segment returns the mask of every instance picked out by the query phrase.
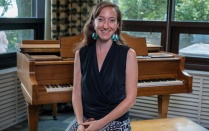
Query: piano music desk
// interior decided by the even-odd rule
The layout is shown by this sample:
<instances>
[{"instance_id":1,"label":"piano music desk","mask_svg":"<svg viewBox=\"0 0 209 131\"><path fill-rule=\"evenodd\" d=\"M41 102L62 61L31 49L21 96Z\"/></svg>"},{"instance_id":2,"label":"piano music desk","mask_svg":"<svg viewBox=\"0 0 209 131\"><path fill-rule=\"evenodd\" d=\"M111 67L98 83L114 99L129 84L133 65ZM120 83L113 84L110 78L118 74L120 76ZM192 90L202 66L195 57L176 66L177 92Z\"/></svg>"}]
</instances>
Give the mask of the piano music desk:
<instances>
[{"instance_id":1,"label":"piano music desk","mask_svg":"<svg viewBox=\"0 0 209 131\"><path fill-rule=\"evenodd\" d=\"M209 130L188 119L189 118L182 117L179 117L175 118L165 118L157 119L147 120L131 121L131 123L132 131L209 131Z\"/></svg>"}]
</instances>

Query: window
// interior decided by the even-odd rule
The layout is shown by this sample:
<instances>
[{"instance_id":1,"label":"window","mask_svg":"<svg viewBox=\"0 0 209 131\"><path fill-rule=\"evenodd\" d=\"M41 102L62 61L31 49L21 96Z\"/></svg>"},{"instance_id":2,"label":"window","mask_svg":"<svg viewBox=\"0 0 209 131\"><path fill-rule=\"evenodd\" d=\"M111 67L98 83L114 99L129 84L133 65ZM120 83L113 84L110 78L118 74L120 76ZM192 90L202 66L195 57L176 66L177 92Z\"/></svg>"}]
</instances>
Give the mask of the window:
<instances>
[{"instance_id":1,"label":"window","mask_svg":"<svg viewBox=\"0 0 209 131\"><path fill-rule=\"evenodd\" d=\"M141 37L145 37L146 39L146 43L148 44L161 45L161 33L153 32L155 33L149 32L138 32L128 31L130 32L127 31L126 33L132 36L136 36L136 37L140 36Z\"/></svg>"},{"instance_id":2,"label":"window","mask_svg":"<svg viewBox=\"0 0 209 131\"><path fill-rule=\"evenodd\" d=\"M117 4L120 8L123 15L123 20L138 20L155 21L166 21L167 11L167 0L110 0L108 1L113 2Z\"/></svg>"},{"instance_id":3,"label":"window","mask_svg":"<svg viewBox=\"0 0 209 131\"><path fill-rule=\"evenodd\" d=\"M0 3L0 56L0 60L1 66L0 64L0 69L12 67L16 66L16 55L16 51L15 44L27 39L29 40L38 39L43 39L44 37L44 18L45 12L44 14L45 1L41 0L1 0Z\"/></svg>"},{"instance_id":4,"label":"window","mask_svg":"<svg viewBox=\"0 0 209 131\"><path fill-rule=\"evenodd\" d=\"M182 54L182 50L190 47L195 44L193 40L201 36L203 40L208 39L209 35L209 9L208 11L209 1L207 0L108 0L115 3L120 7L123 15L123 31L135 36L146 36L148 42L152 44L159 44L163 47L162 50L178 54ZM5 11L4 14L5 18L0 16L0 31L4 31L7 37L9 44L8 48L7 48L9 52L14 49L11 44L15 42L11 42L11 37L9 35L19 32L29 31L31 33L27 39L43 39L44 21L44 11L45 1L41 0L4 0L0 1L0 2L5 1L10 2L8 7L11 7L16 1L20 3L16 3L18 17L13 16L12 18L7 16L8 10L6 14L6 10L2 8L2 3L0 3L0 15L2 15L2 11ZM209 71L209 58L205 56L199 56L195 51L193 55L185 54L186 58L185 64L187 69L201 70L205 70ZM30 12L19 17L19 10L27 9L28 12ZM26 40L25 36L18 33L18 36L14 37L19 38L16 42L21 41L21 36L23 36ZM25 7L21 2L27 3ZM22 8L18 8L19 4ZM32 12L28 9L30 7ZM206 68L200 68L204 66ZM16 8L14 5L13 8Z\"/></svg>"},{"instance_id":5,"label":"window","mask_svg":"<svg viewBox=\"0 0 209 131\"><path fill-rule=\"evenodd\" d=\"M122 30L127 33L134 36L142 37L146 37L146 39L147 43L152 44L161 45L164 49L165 51L166 47L166 27L167 13L167 9L168 1L166 0L128 0L130 1L124 0L108 0L111 2L116 3L119 7L122 13L123 22L123 26Z\"/></svg>"},{"instance_id":6,"label":"window","mask_svg":"<svg viewBox=\"0 0 209 131\"><path fill-rule=\"evenodd\" d=\"M179 54L185 56L190 57L194 57L209 58L209 35L199 34L185 34L181 33L180 35L179 44Z\"/></svg>"},{"instance_id":7,"label":"window","mask_svg":"<svg viewBox=\"0 0 209 131\"><path fill-rule=\"evenodd\" d=\"M35 4L34 5L32 0L17 0L19 1L13 0L3 0L2 2L1 0L0 13L0 19L7 18L30 18L36 16L37 12L33 10L36 5ZM29 40L34 39L34 29L24 29L24 25L20 25L22 26L22 30L21 28L17 30L18 29L9 29L9 28L4 30L0 29L0 49L1 47L0 53L11 52L12 52L16 51L15 46L16 43L20 43L23 39L27 39ZM15 20L16 22L16 19L12 19ZM9 27L9 22L8 25ZM32 12L33 11L35 12Z\"/></svg>"},{"instance_id":8,"label":"window","mask_svg":"<svg viewBox=\"0 0 209 131\"><path fill-rule=\"evenodd\" d=\"M176 0L175 7L175 21L190 21L195 22L193 21L202 22L209 22L209 1L207 0Z\"/></svg>"},{"instance_id":9,"label":"window","mask_svg":"<svg viewBox=\"0 0 209 131\"><path fill-rule=\"evenodd\" d=\"M1 3L0 6L0 17L11 18L18 17L18 13L16 1L12 0L2 0L0 3Z\"/></svg>"},{"instance_id":10,"label":"window","mask_svg":"<svg viewBox=\"0 0 209 131\"><path fill-rule=\"evenodd\" d=\"M204 41L209 40L209 1L207 0L132 0L128 1L124 0L108 0L117 4L121 10L123 15L123 26L122 30L132 35L141 37L146 35L147 42L151 42L155 40L153 44L160 44L163 48L164 51L170 52L186 56L185 68L195 70L209 71L209 58L207 54L201 54L196 51L192 51L195 45L200 51L203 47L206 51L205 46L208 47L209 43ZM197 44L197 39L200 40ZM190 53L187 52L190 48Z\"/></svg>"},{"instance_id":11,"label":"window","mask_svg":"<svg viewBox=\"0 0 209 131\"><path fill-rule=\"evenodd\" d=\"M0 31L0 53L11 52L17 51L16 50L15 46L16 44L17 43L21 43L21 41L25 39L30 40L34 39L34 30L30 29L26 29L24 30L10 30Z\"/></svg>"}]
</instances>

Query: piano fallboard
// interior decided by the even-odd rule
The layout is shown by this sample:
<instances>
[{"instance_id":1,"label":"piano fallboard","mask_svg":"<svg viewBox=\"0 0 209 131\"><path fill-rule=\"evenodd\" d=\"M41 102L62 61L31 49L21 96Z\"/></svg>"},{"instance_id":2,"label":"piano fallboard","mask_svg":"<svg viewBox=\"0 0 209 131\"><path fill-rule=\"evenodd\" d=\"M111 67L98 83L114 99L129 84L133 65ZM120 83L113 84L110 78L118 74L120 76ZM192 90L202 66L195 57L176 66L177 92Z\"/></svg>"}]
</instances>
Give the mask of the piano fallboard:
<instances>
[{"instance_id":1,"label":"piano fallboard","mask_svg":"<svg viewBox=\"0 0 209 131\"><path fill-rule=\"evenodd\" d=\"M41 91L36 93L34 91L32 94L28 93L28 91L27 87L25 87L21 82L21 85L22 91L26 101L32 105L50 104L55 103L60 103L71 102L72 100L72 90L68 91L63 91L49 92L45 92ZM45 88L44 86L40 86L37 88Z\"/></svg>"},{"instance_id":2,"label":"piano fallboard","mask_svg":"<svg viewBox=\"0 0 209 131\"><path fill-rule=\"evenodd\" d=\"M166 95L170 94L183 93L191 93L191 92L188 88L187 84L183 84L185 85L177 85L163 86L147 87L137 87L137 96L145 96L160 95Z\"/></svg>"}]
</instances>

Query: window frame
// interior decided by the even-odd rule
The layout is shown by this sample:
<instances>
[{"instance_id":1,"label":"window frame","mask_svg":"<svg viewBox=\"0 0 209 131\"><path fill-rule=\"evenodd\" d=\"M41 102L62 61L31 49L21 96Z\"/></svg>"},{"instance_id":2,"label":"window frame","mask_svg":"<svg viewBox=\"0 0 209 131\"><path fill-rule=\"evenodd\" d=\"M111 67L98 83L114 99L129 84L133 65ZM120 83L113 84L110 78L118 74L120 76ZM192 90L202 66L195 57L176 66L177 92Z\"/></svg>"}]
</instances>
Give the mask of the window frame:
<instances>
[{"instance_id":1,"label":"window frame","mask_svg":"<svg viewBox=\"0 0 209 131\"><path fill-rule=\"evenodd\" d=\"M0 18L0 30L17 30L30 29L34 30L34 39L37 40L43 40L44 38L44 18ZM3 69L11 68L12 67L16 67L17 65L16 52L10 52L6 53L1 53L0 56L0 70Z\"/></svg>"},{"instance_id":2,"label":"window frame","mask_svg":"<svg viewBox=\"0 0 209 131\"><path fill-rule=\"evenodd\" d=\"M178 54L179 52L179 41L180 35L181 33L194 34L209 34L209 23L205 22L172 22L171 31L171 36L170 47L170 51ZM185 67L186 69L191 70L209 71L209 58L193 57L186 56Z\"/></svg>"},{"instance_id":3,"label":"window frame","mask_svg":"<svg viewBox=\"0 0 209 131\"><path fill-rule=\"evenodd\" d=\"M44 37L44 18L0 18L0 30L18 30L29 29L33 29L34 31L34 39L43 39Z\"/></svg>"},{"instance_id":4,"label":"window frame","mask_svg":"<svg viewBox=\"0 0 209 131\"><path fill-rule=\"evenodd\" d=\"M29 29L33 29L34 31L34 39L37 40L43 40L44 38L44 18L0 18L0 30L18 30ZM16 52L10 52L6 53L1 53L0 56L0 70L3 69L14 67L16 67Z\"/></svg>"},{"instance_id":5,"label":"window frame","mask_svg":"<svg viewBox=\"0 0 209 131\"><path fill-rule=\"evenodd\" d=\"M162 50L164 51L173 53L178 54L179 50L179 35L182 33L188 33L194 34L192 33L199 34L209 34L209 22L192 22L174 21L174 18L175 0L168 0L167 5L168 3L167 14L167 20L165 21L149 21L129 20L123 20L123 24L122 31L128 31L149 32L160 32L161 34L161 42ZM209 71L209 59L207 58L199 58L189 57L185 56L186 59L185 64L185 69L191 70L208 71Z\"/></svg>"},{"instance_id":6,"label":"window frame","mask_svg":"<svg viewBox=\"0 0 209 131\"><path fill-rule=\"evenodd\" d=\"M32 0L32 17L35 17L33 18L0 18L0 30L19 30L30 29L34 30L34 40L43 40L44 38L44 14L46 13L43 13L45 5L45 1L41 0ZM16 67L16 52L8 52L4 53L1 53L0 56L0 70L3 69L14 67Z\"/></svg>"},{"instance_id":7,"label":"window frame","mask_svg":"<svg viewBox=\"0 0 209 131\"><path fill-rule=\"evenodd\" d=\"M157 33L161 33L161 45L163 50L166 50L166 22L162 21L144 21L128 20L124 20L123 22L122 31L131 31L146 32L155 33L153 32Z\"/></svg>"}]
</instances>

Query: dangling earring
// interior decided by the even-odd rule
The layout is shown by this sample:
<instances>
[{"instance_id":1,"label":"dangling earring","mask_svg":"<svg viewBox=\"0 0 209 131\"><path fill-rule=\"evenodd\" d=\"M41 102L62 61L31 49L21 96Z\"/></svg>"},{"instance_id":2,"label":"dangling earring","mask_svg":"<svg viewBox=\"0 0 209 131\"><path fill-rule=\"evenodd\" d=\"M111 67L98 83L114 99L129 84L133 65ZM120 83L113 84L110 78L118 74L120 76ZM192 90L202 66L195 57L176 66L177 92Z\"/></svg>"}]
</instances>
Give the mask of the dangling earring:
<instances>
[{"instance_id":1,"label":"dangling earring","mask_svg":"<svg viewBox=\"0 0 209 131\"><path fill-rule=\"evenodd\" d=\"M118 41L119 39L118 35L117 34L113 34L111 39L114 41Z\"/></svg>"},{"instance_id":2,"label":"dangling earring","mask_svg":"<svg viewBox=\"0 0 209 131\"><path fill-rule=\"evenodd\" d=\"M95 31L93 34L92 32L92 39L97 40L98 39L98 35Z\"/></svg>"}]
</instances>

